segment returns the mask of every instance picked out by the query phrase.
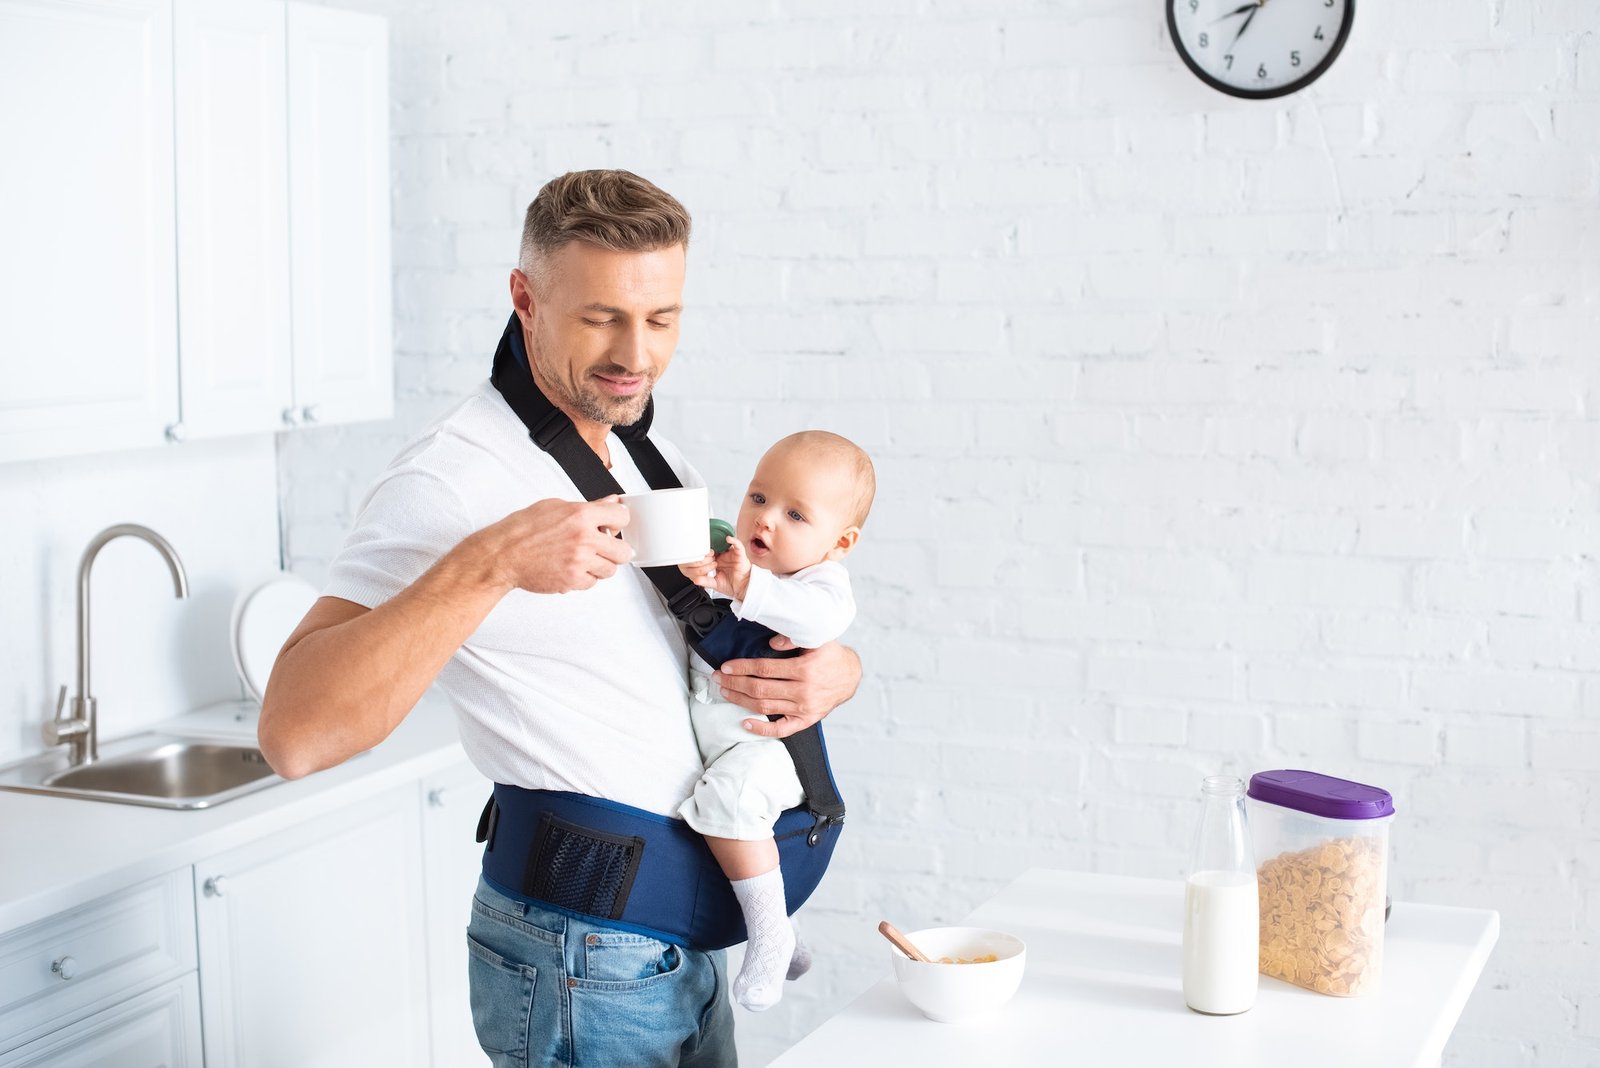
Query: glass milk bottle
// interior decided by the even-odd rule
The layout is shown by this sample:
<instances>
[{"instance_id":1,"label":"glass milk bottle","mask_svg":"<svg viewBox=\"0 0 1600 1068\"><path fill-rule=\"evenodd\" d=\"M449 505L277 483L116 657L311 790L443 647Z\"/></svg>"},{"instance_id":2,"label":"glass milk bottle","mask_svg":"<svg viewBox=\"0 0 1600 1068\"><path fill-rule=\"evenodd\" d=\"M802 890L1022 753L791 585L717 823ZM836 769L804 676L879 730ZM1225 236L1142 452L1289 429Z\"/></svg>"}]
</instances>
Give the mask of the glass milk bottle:
<instances>
[{"instance_id":1,"label":"glass milk bottle","mask_svg":"<svg viewBox=\"0 0 1600 1068\"><path fill-rule=\"evenodd\" d=\"M1234 776L1211 776L1203 780L1201 791L1203 805L1196 838L1193 860L1186 886L1183 943L1183 991L1187 1007L1204 1014L1231 1015L1248 1011L1255 1000L1258 982L1259 906L1256 874L1244 807L1245 783Z\"/></svg>"}]
</instances>

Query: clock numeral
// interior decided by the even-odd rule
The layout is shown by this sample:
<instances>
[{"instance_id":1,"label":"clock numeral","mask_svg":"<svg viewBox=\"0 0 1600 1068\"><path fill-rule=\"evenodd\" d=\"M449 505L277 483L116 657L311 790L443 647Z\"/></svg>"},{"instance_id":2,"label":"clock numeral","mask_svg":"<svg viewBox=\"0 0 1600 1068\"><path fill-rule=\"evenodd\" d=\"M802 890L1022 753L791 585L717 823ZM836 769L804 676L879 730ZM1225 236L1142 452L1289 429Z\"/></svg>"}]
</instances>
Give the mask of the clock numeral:
<instances>
[{"instance_id":1,"label":"clock numeral","mask_svg":"<svg viewBox=\"0 0 1600 1068\"><path fill-rule=\"evenodd\" d=\"M1233 54L1225 54L1224 58L1226 62L1227 68L1230 71L1234 58Z\"/></svg>"},{"instance_id":2,"label":"clock numeral","mask_svg":"<svg viewBox=\"0 0 1600 1068\"><path fill-rule=\"evenodd\" d=\"M1209 38L1207 33L1203 32L1199 36L1198 45L1203 48L1208 47L1209 43Z\"/></svg>"},{"instance_id":3,"label":"clock numeral","mask_svg":"<svg viewBox=\"0 0 1600 1068\"><path fill-rule=\"evenodd\" d=\"M1325 40L1324 36L1322 26L1318 24L1313 36L1315 40Z\"/></svg>"},{"instance_id":4,"label":"clock numeral","mask_svg":"<svg viewBox=\"0 0 1600 1068\"><path fill-rule=\"evenodd\" d=\"M1302 63L1299 51L1291 51L1290 56L1291 65L1298 68Z\"/></svg>"},{"instance_id":5,"label":"clock numeral","mask_svg":"<svg viewBox=\"0 0 1600 1068\"><path fill-rule=\"evenodd\" d=\"M1268 76L1266 68L1264 64L1259 65L1256 74L1257 78L1265 78Z\"/></svg>"}]
</instances>

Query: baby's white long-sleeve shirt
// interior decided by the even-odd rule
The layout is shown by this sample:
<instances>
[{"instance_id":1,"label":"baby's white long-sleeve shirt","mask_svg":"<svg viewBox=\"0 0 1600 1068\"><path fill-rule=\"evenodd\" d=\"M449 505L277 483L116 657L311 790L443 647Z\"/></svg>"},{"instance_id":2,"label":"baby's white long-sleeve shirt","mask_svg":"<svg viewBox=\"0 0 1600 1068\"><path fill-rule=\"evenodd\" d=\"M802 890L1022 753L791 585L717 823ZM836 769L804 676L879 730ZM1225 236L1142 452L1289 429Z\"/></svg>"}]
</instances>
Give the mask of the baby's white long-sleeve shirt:
<instances>
[{"instance_id":1,"label":"baby's white long-sleeve shirt","mask_svg":"<svg viewBox=\"0 0 1600 1068\"><path fill-rule=\"evenodd\" d=\"M825 561L781 578L760 567L752 567L745 598L731 602L737 618L753 620L792 640L799 648L815 648L841 636L853 620L855 607L847 569L837 561Z\"/></svg>"}]
</instances>

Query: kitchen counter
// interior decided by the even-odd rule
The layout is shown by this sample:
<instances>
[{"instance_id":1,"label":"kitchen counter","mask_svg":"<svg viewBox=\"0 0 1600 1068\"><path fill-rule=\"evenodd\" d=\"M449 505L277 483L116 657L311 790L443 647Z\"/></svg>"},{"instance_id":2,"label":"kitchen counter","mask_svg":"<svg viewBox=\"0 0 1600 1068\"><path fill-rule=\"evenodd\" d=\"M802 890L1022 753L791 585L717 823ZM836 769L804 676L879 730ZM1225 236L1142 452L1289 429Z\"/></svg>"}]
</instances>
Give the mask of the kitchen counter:
<instances>
[{"instance_id":1,"label":"kitchen counter","mask_svg":"<svg viewBox=\"0 0 1600 1068\"><path fill-rule=\"evenodd\" d=\"M775 1066L912 1064L916 1065L975 1064L1184 1065L1188 1068L1244 1068L1292 1063L1301 1068L1435 1066L1499 935L1499 916L1493 911L1395 902L1386 931L1383 993L1363 998L1330 998L1263 976L1254 1008L1236 1017L1205 1017L1186 1009L1180 987L1184 883L1033 868L963 922L1015 934L1027 944L1026 971L1017 995L992 1019L959 1025L930 1022L902 997L892 977L881 981L774 1062Z\"/></svg>"},{"instance_id":2,"label":"kitchen counter","mask_svg":"<svg viewBox=\"0 0 1600 1068\"><path fill-rule=\"evenodd\" d=\"M337 767L291 782L283 782L206 810L174 810L0 791L0 931L10 930L134 884L355 803L463 760L454 715L442 697L430 691L390 737L373 749ZM150 729L210 735L254 736L253 723L211 711L180 717Z\"/></svg>"}]
</instances>

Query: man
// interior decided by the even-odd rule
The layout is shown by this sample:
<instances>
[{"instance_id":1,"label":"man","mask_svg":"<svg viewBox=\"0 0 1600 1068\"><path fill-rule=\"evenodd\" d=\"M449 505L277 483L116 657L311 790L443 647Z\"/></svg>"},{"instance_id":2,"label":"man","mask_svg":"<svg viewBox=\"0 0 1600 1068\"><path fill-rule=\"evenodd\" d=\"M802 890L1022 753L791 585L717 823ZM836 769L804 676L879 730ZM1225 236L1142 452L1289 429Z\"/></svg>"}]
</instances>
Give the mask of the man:
<instances>
[{"instance_id":1,"label":"man","mask_svg":"<svg viewBox=\"0 0 1600 1068\"><path fill-rule=\"evenodd\" d=\"M487 382L404 448L374 487L319 599L281 651L264 698L258 738L273 769L291 779L338 763L386 738L436 678L457 711L463 747L476 766L496 782L526 789L569 791L669 815L688 797L702 769L687 714L687 654L680 628L615 532L628 524L628 511L614 496L586 503L557 463L538 447L497 386ZM519 264L509 280L515 317L496 357L497 374L525 375L562 412L627 493L649 488L613 429L638 422L677 345L690 219L678 201L627 171L572 172L545 185L528 209ZM468 937L473 1012L480 1042L498 1063L718 1065L735 1063L723 955L686 949L516 898L480 881ZM854 693L861 667L853 652L835 643L789 658L729 661L719 675L726 697L761 717L746 721L752 733L781 738L815 722ZM670 443L654 440L684 485L704 484Z\"/></svg>"}]
</instances>

